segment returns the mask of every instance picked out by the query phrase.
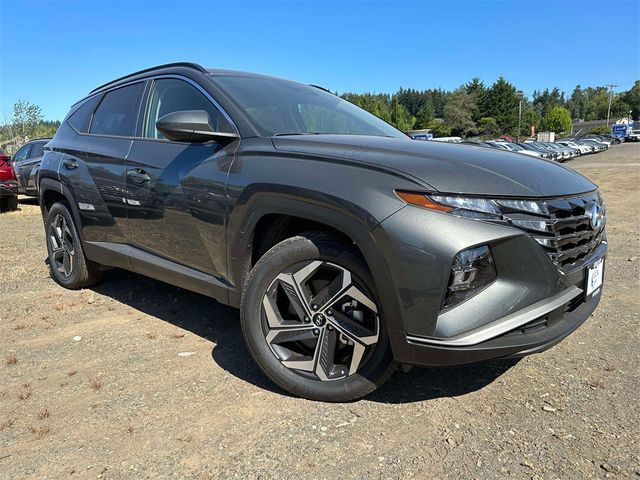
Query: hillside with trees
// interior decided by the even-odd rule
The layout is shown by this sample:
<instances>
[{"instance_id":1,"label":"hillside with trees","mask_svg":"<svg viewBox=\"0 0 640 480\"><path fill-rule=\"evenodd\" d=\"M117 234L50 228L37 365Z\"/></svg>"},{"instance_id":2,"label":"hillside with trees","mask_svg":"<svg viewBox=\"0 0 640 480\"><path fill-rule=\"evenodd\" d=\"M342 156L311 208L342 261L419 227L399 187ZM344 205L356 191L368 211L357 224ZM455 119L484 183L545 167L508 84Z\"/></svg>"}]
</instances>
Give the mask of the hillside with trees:
<instances>
[{"instance_id":1,"label":"hillside with trees","mask_svg":"<svg viewBox=\"0 0 640 480\"><path fill-rule=\"evenodd\" d=\"M343 93L341 97L360 106L404 131L415 129L431 129L435 136L479 136L496 137L502 135L517 136L529 136L532 129L554 131L559 134L569 132L572 120L580 119L586 121L606 119L609 106L609 91L606 86L582 88L579 84L569 96L557 88L534 91L531 99L527 98L512 84L501 76L492 85L485 85L479 78L475 77L452 91L437 89L418 90L401 88L393 94L355 93ZM610 119L626 117L631 109L635 118L640 117L640 79L630 90L612 94ZM520 98L522 111L519 133L518 131Z\"/></svg>"}]
</instances>

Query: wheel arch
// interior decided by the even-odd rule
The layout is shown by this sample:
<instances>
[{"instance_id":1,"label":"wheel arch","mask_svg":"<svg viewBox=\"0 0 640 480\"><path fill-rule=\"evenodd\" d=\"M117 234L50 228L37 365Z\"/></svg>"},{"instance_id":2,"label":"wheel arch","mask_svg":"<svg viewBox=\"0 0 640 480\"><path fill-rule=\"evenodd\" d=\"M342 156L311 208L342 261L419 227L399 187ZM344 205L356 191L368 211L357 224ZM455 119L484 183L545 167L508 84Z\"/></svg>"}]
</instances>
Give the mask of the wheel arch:
<instances>
[{"instance_id":1,"label":"wheel arch","mask_svg":"<svg viewBox=\"0 0 640 480\"><path fill-rule=\"evenodd\" d=\"M258 195L247 209L239 229L235 232L228 232L228 269L229 279L234 288L229 288L229 305L239 306L243 283L253 264L263 252L255 248L265 248L271 243L277 243L285 238L310 230L321 230L336 234L340 238L354 244L366 263L374 279L388 328L396 329L402 328L399 304L393 293L390 274L378 243L372 233L373 229L364 221L330 207L298 199L294 199L271 195ZM263 244L266 235L273 236Z\"/></svg>"},{"instance_id":2,"label":"wheel arch","mask_svg":"<svg viewBox=\"0 0 640 480\"><path fill-rule=\"evenodd\" d=\"M80 213L77 206L74 195L70 189L62 183L52 178L44 178L40 180L38 191L39 193L39 202L44 222L48 214L50 207L56 202L61 200L66 201L70 208L78 234L81 240L84 241Z\"/></svg>"}]
</instances>

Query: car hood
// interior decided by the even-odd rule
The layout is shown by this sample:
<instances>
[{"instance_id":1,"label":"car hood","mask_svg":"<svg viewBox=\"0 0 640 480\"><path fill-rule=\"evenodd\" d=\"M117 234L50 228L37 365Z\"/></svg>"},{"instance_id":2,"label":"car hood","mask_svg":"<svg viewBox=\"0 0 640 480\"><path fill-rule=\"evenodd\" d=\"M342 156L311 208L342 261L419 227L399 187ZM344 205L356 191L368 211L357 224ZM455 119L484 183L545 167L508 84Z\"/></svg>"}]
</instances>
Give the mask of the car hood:
<instances>
[{"instance_id":1,"label":"car hood","mask_svg":"<svg viewBox=\"0 0 640 480\"><path fill-rule=\"evenodd\" d=\"M299 135L274 137L272 139L275 148L280 151L325 158L335 161L351 161L366 165L401 172L426 187L440 192L492 196L541 197L566 196L595 190L597 186L580 174L559 164L533 157L505 151L474 147L461 144L381 137L346 135Z\"/></svg>"}]
</instances>

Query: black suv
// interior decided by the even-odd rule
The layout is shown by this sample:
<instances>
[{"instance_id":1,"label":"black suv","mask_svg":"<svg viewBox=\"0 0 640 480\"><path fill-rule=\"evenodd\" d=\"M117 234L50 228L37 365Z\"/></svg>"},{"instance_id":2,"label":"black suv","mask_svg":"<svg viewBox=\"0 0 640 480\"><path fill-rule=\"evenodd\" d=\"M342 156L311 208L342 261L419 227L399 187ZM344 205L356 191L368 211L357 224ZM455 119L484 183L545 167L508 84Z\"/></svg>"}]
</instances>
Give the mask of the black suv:
<instances>
[{"instance_id":1,"label":"black suv","mask_svg":"<svg viewBox=\"0 0 640 480\"><path fill-rule=\"evenodd\" d=\"M39 175L39 190L52 277L65 288L84 288L98 281L105 266L124 268L207 295L240 309L242 331L249 352L266 375L289 392L312 399L344 402L373 392L401 364L432 366L458 365L492 358L520 356L544 350L566 337L588 318L600 300L606 249L603 202L595 184L572 170L548 161L496 150L413 140L381 120L321 88L256 74L206 69L194 64L179 63L148 69L103 85L75 104L46 148Z\"/></svg>"},{"instance_id":2,"label":"black suv","mask_svg":"<svg viewBox=\"0 0 640 480\"><path fill-rule=\"evenodd\" d=\"M37 174L44 152L44 146L52 139L48 138L42 138L30 141L21 147L14 156L12 161L18 185L18 193L30 196L37 196Z\"/></svg>"}]
</instances>

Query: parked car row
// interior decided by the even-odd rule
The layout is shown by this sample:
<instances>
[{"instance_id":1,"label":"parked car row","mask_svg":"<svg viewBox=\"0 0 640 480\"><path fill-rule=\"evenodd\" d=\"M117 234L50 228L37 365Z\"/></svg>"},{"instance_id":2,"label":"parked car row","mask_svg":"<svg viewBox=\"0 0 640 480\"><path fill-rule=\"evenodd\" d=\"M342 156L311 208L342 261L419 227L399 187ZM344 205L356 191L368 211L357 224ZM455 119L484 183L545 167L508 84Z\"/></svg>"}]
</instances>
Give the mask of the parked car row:
<instances>
[{"instance_id":1,"label":"parked car row","mask_svg":"<svg viewBox=\"0 0 640 480\"><path fill-rule=\"evenodd\" d=\"M30 141L24 144L16 153L12 158L0 149L0 212L11 211L17 209L18 203L17 195L37 196L37 174L44 152L44 146L52 139L48 138L43 138Z\"/></svg>"},{"instance_id":2,"label":"parked car row","mask_svg":"<svg viewBox=\"0 0 640 480\"><path fill-rule=\"evenodd\" d=\"M615 140L597 135L588 135L581 137L571 137L559 139L554 142L539 142L532 140L528 140L521 142L509 142L503 139L491 140L468 140L463 142L465 144L514 152L522 154L555 161L559 162L563 162L577 156L607 150Z\"/></svg>"}]
</instances>

